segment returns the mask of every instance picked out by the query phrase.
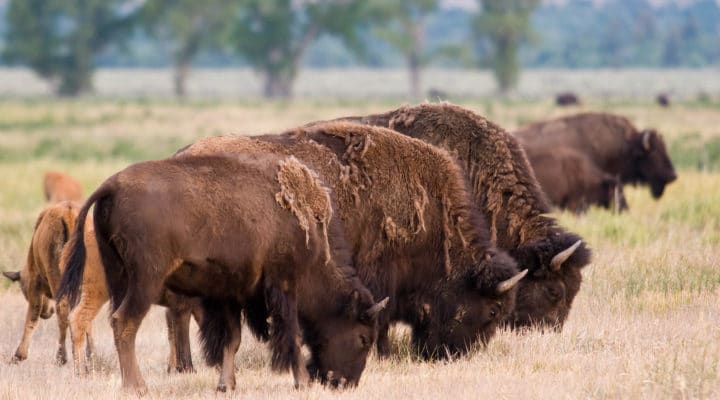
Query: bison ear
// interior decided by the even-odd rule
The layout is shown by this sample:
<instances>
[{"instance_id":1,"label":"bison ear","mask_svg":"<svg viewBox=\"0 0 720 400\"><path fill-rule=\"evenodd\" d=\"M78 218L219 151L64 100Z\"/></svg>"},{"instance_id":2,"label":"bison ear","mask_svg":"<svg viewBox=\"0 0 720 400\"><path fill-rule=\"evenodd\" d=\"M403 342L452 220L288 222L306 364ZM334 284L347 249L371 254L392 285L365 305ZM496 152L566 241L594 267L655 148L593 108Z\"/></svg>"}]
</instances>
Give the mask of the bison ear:
<instances>
[{"instance_id":1,"label":"bison ear","mask_svg":"<svg viewBox=\"0 0 720 400\"><path fill-rule=\"evenodd\" d=\"M2 274L7 278L14 282L19 281L20 279L20 271L4 271Z\"/></svg>"},{"instance_id":2,"label":"bison ear","mask_svg":"<svg viewBox=\"0 0 720 400\"><path fill-rule=\"evenodd\" d=\"M368 321L375 321L381 311L385 309L389 301L389 297L385 297L384 299L367 309L361 316L361 320Z\"/></svg>"}]
</instances>

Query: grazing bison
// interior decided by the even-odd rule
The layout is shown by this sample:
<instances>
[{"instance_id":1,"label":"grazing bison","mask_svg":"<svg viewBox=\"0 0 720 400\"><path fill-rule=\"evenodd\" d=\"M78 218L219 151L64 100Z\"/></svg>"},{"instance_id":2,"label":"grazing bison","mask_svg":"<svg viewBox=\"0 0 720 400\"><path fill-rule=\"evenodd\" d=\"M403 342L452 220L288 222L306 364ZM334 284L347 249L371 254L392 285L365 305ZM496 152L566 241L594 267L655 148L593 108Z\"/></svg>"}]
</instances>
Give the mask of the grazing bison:
<instances>
[{"instance_id":1,"label":"grazing bison","mask_svg":"<svg viewBox=\"0 0 720 400\"><path fill-rule=\"evenodd\" d=\"M37 218L25 266L21 271L13 272L4 272L3 275L14 281L19 281L23 294L28 302L28 306L22 339L11 361L18 362L27 359L30 340L40 317L47 319L52 315L51 302L55 297L61 278L59 263L62 250L68 239L69 234L75 226L77 214L79 207L76 203L65 201L50 206L42 211ZM65 342L68 325L68 303L61 301L56 304L59 329L59 340L55 359L58 364L65 364L67 360Z\"/></svg>"},{"instance_id":2,"label":"grazing bison","mask_svg":"<svg viewBox=\"0 0 720 400\"><path fill-rule=\"evenodd\" d=\"M557 94L555 99L556 105L561 106L580 105L581 103L579 97L575 93L571 92L564 92Z\"/></svg>"},{"instance_id":3,"label":"grazing bison","mask_svg":"<svg viewBox=\"0 0 720 400\"><path fill-rule=\"evenodd\" d=\"M657 104L664 108L670 107L671 100L670 102L670 96L666 93L661 93L657 95L656 100Z\"/></svg>"},{"instance_id":4,"label":"grazing bison","mask_svg":"<svg viewBox=\"0 0 720 400\"><path fill-rule=\"evenodd\" d=\"M487 342L505 316L512 310L515 294L514 286L526 271L518 273L514 262L490 243L486 222L474 208L459 166L445 151L386 129L346 123L326 123L281 134L251 137L225 136L204 139L180 151L177 156L223 152L246 154L291 154L311 166L336 196L339 216L345 223L346 233L360 277L377 298L389 296L388 312L379 320L378 352L382 357L389 354L388 324L397 321L408 323L412 328L413 345L424 358L440 358L463 353L477 341Z\"/></svg>"},{"instance_id":5,"label":"grazing bison","mask_svg":"<svg viewBox=\"0 0 720 400\"><path fill-rule=\"evenodd\" d=\"M361 117L351 117L343 119L367 124L389 127L403 134L423 140L451 151L460 161L471 186L475 203L483 211L490 226L491 238L498 247L509 252L520 267L529 269L527 276L519 282L515 310L505 320L513 326L539 325L561 330L581 283L581 268L589 263L591 253L579 236L558 226L555 220L545 215L550 210L521 148L515 139L501 128L471 111L448 103L402 107L386 113Z\"/></svg>"},{"instance_id":6,"label":"grazing bison","mask_svg":"<svg viewBox=\"0 0 720 400\"><path fill-rule=\"evenodd\" d=\"M50 203L56 203L62 201L82 201L82 187L78 181L66 174L58 171L49 171L45 173L43 187L46 200Z\"/></svg>"},{"instance_id":7,"label":"grazing bison","mask_svg":"<svg viewBox=\"0 0 720 400\"><path fill-rule=\"evenodd\" d=\"M27 356L29 341L38 321L38 316L47 319L52 315L51 299L55 299L58 291L62 273L71 245L66 245L71 233L75 227L80 206L75 202L63 201L46 207L38 216L24 269L16 272L4 272L3 275L14 281L19 281L23 292L29 304L23 337L12 359L13 363L24 360ZM75 371L79 373L87 372L89 361L93 352L92 323L102 305L108 300L107 286L103 269L95 240L92 220L90 218L84 226L84 234L87 253L85 271L79 303L68 315L68 306L66 300L57 303L57 316L59 327L59 337L56 363L65 364L67 360L65 341L68 326L70 327L74 359ZM188 324L191 312L199 316L196 301L178 296L166 291L164 304L168 306L167 316L171 349L169 368L182 372L193 370L189 344ZM87 353L84 343L87 339Z\"/></svg>"},{"instance_id":8,"label":"grazing bison","mask_svg":"<svg viewBox=\"0 0 720 400\"><path fill-rule=\"evenodd\" d=\"M564 147L534 146L523 147L542 190L553 205L559 208L569 210L575 213L582 213L591 205L596 205L609 209L611 208L619 212L627 209L627 205L622 188L622 184L619 179L600 170L588 157L574 149Z\"/></svg>"},{"instance_id":9,"label":"grazing bison","mask_svg":"<svg viewBox=\"0 0 720 400\"><path fill-rule=\"evenodd\" d=\"M564 146L575 149L586 155L603 171L614 176L619 176L623 183L636 184L649 184L653 197L658 198L662 196L666 185L674 181L677 177L672 163L669 157L662 137L654 130L638 131L627 118L605 113L583 113L548 121L535 123L520 129L514 133L524 146L531 146L537 144L554 147Z\"/></svg>"},{"instance_id":10,"label":"grazing bison","mask_svg":"<svg viewBox=\"0 0 720 400\"><path fill-rule=\"evenodd\" d=\"M79 213L78 224L84 223L89 209L94 203L95 235L105 270L112 303L112 324L124 387L146 392L146 386L138 367L135 352L135 335L152 302L158 302L165 286L181 294L202 297L205 313L201 329L206 350L220 343L225 344L220 360L222 367L218 390L235 388L234 355L240 344L239 325L220 328L219 337L211 337L212 325L229 317L234 324L243 306L256 307L249 313L258 321L273 318L269 336L273 350L272 365L277 371L292 368L296 386L306 386L309 377L301 355L300 326L306 331L305 338L320 371L351 384L357 383L364 368L367 354L376 337L376 318L384 303L374 304L371 293L357 279L338 227L340 219L334 217L328 192L316 179L313 172L295 159L260 155L252 156L179 158L135 164L107 179L90 197ZM61 296L67 294L73 302L78 297L85 256L84 242L77 232L61 287Z\"/></svg>"}]
</instances>

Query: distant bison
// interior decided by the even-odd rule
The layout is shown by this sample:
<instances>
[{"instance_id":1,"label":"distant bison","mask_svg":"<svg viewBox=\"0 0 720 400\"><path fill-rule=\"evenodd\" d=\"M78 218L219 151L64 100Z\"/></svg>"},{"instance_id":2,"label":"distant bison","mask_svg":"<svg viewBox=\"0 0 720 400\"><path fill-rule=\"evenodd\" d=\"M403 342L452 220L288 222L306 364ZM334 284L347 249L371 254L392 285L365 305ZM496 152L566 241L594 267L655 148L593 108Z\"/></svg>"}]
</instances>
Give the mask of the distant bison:
<instances>
[{"instance_id":1,"label":"distant bison","mask_svg":"<svg viewBox=\"0 0 720 400\"><path fill-rule=\"evenodd\" d=\"M53 309L51 305L52 299L56 299L65 262L71 245L67 245L70 234L76 227L77 217L80 207L76 202L63 201L49 206L41 212L37 219L25 266L21 271L2 273L8 278L19 283L28 302L28 309L23 337L12 359L13 363L24 360L27 356L30 338L37 324L38 316L47 319L52 315ZM90 360L93 352L92 323L100 308L108 299L105 276L95 240L92 220L90 218L84 226L84 234L87 253L85 270L79 304L70 312L66 301L58 301L57 306L57 316L59 327L59 337L56 362L64 365L67 361L66 342L67 327L70 326L76 372L87 372L86 358ZM191 299L182 298L166 291L163 303L169 307L167 315L171 348L170 369L182 372L192 370L188 326L191 311L198 315L199 310Z\"/></svg>"},{"instance_id":2,"label":"distant bison","mask_svg":"<svg viewBox=\"0 0 720 400\"><path fill-rule=\"evenodd\" d=\"M343 238L340 218L334 217L330 195L311 170L294 158L263 155L225 157L185 157L135 164L107 179L89 198L79 213L78 224L83 225L90 207L94 204L95 235L104 266L113 307L111 318L124 386L145 392L146 386L138 367L135 352L135 338L139 327L151 304L159 300L165 286L184 295L202 297L205 314L200 328L206 353L217 354L214 348L222 344L219 357L211 360L211 365L223 364L218 389L222 391L235 388L234 356L240 344L239 313L244 305L255 307L251 314L259 321L271 318L269 337L273 349L271 363L275 370L292 369L296 386L307 386L309 377L301 351L301 336L305 339L319 370L330 374L334 382L345 380L350 384L356 384L365 366L366 357L376 337L376 319L385 303L375 304L370 293L357 278ZM77 230L60 292L74 300L79 294L85 256L85 245ZM219 332L211 326L220 323Z\"/></svg>"},{"instance_id":3,"label":"distant bison","mask_svg":"<svg viewBox=\"0 0 720 400\"><path fill-rule=\"evenodd\" d=\"M670 96L666 93L661 93L657 95L656 100L657 104L661 106L662 107L669 107L671 103L670 100Z\"/></svg>"},{"instance_id":4,"label":"distant bison","mask_svg":"<svg viewBox=\"0 0 720 400\"><path fill-rule=\"evenodd\" d=\"M674 181L677 176L661 136L654 130L637 130L627 118L605 113L582 113L580 114L532 124L516 131L515 135L524 146L540 145L554 147L567 147L575 149L586 155L603 171L613 176L619 176L623 184L649 184L653 197L658 198L662 196L666 185Z\"/></svg>"},{"instance_id":5,"label":"distant bison","mask_svg":"<svg viewBox=\"0 0 720 400\"><path fill-rule=\"evenodd\" d=\"M49 171L45 173L43 187L46 200L50 203L56 203L62 201L82 201L82 187L78 181L66 174L58 171Z\"/></svg>"},{"instance_id":6,"label":"distant bison","mask_svg":"<svg viewBox=\"0 0 720 400\"><path fill-rule=\"evenodd\" d=\"M547 216L549 208L529 165L524 152L514 138L498 126L471 111L448 103L407 106L381 114L343 118L352 121L391 128L401 133L447 149L458 158L468 179L475 203L484 214L489 223L491 238L498 247L507 251L517 262L520 268L530 269L528 275L519 282L515 309L505 320L513 326L539 325L560 330L567 317L582 280L581 269L590 262L591 253L579 236L560 227L554 219Z\"/></svg>"},{"instance_id":7,"label":"distant bison","mask_svg":"<svg viewBox=\"0 0 720 400\"><path fill-rule=\"evenodd\" d=\"M580 105L581 103L579 97L575 93L571 92L563 92L556 95L555 99L556 105L561 106Z\"/></svg>"},{"instance_id":8,"label":"distant bison","mask_svg":"<svg viewBox=\"0 0 720 400\"><path fill-rule=\"evenodd\" d=\"M548 198L554 206L577 213L584 212L591 204L618 211L627 210L627 205L622 188L622 184L619 179L600 170L588 157L574 149L563 147L532 146L524 148L537 179Z\"/></svg>"},{"instance_id":9,"label":"distant bison","mask_svg":"<svg viewBox=\"0 0 720 400\"><path fill-rule=\"evenodd\" d=\"M346 234L360 277L377 298L390 297L387 313L381 317L377 353L386 357L390 352L388 325L393 322L405 322L411 326L413 347L425 358L443 358L464 353L477 341L485 343L493 336L497 327L514 307L515 285L525 273L518 272L513 261L490 242L487 225L473 205L460 167L446 151L386 129L347 123L320 123L281 134L249 137L225 136L204 139L178 152L178 156L229 152L243 154L271 153L292 155L311 166L336 196L339 218L345 222Z\"/></svg>"}]
</instances>

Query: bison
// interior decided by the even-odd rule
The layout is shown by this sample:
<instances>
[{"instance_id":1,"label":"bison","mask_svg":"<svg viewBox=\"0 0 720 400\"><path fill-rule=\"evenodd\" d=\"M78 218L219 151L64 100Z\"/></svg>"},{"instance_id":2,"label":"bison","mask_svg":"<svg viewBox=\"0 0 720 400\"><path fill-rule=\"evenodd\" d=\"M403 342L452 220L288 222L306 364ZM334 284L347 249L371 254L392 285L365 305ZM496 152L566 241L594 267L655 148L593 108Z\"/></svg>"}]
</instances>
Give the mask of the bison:
<instances>
[{"instance_id":1,"label":"bison","mask_svg":"<svg viewBox=\"0 0 720 400\"><path fill-rule=\"evenodd\" d=\"M571 148L561 147L537 146L533 145L524 147L529 161L540 185L551 203L558 208L567 209L575 213L582 213L591 205L595 205L620 212L627 209L627 205L620 180L613 176L602 171L585 155Z\"/></svg>"},{"instance_id":2,"label":"bison","mask_svg":"<svg viewBox=\"0 0 720 400\"><path fill-rule=\"evenodd\" d=\"M383 357L391 352L387 328L391 322L401 321L411 325L413 347L426 359L460 355L479 340L486 343L493 335L498 325L513 309L516 283L528 271L518 272L514 262L491 244L483 216L474 208L459 165L446 151L386 129L339 122L322 124L290 131L281 134L249 137L223 136L204 139L179 151L177 156L230 152L242 154L266 153L292 155L311 166L336 196L339 216L345 223L346 233L360 277L377 298L390 297L388 312L379 320L378 354Z\"/></svg>"},{"instance_id":3,"label":"bison","mask_svg":"<svg viewBox=\"0 0 720 400\"><path fill-rule=\"evenodd\" d=\"M667 184L676 180L677 176L661 135L651 129L638 131L627 118L607 113L582 113L544 122L535 123L517 130L514 134L525 147L537 144L554 147L565 146L579 151L588 156L593 163L603 171L613 176L619 176L623 184L649 184L653 197L657 199L661 197Z\"/></svg>"},{"instance_id":4,"label":"bison","mask_svg":"<svg viewBox=\"0 0 720 400\"><path fill-rule=\"evenodd\" d=\"M262 321L273 318L269 334L272 350L272 367L277 370L292 369L296 386L305 386L310 379L301 355L300 326L319 371L335 380L356 384L364 368L367 354L376 337L376 318L385 303L374 303L372 296L357 278L342 237L339 218L334 218L331 197L312 171L295 159L266 155L224 157L185 157L135 164L107 179L89 198L79 213L78 224L83 224L94 203L95 236L106 274L112 303L111 319L124 387L143 393L147 390L135 357L135 335L151 304L159 300L165 286L183 295L202 297L206 314L200 327L206 351L221 342L224 346L219 361L223 367L218 386L219 390L235 389L234 355L240 345L240 331L237 326L224 326L216 337L208 336L213 324L228 318L233 322L243 306L256 307L250 314ZM60 291L74 302L78 297L85 257L84 239L77 230Z\"/></svg>"},{"instance_id":5,"label":"bison","mask_svg":"<svg viewBox=\"0 0 720 400\"><path fill-rule=\"evenodd\" d=\"M656 97L656 103L662 107L666 108L670 107L671 102L669 94L665 93L659 93Z\"/></svg>"},{"instance_id":6,"label":"bison","mask_svg":"<svg viewBox=\"0 0 720 400\"><path fill-rule=\"evenodd\" d=\"M19 281L22 291L28 302L28 309L23 337L11 361L18 362L27 358L30 337L38 323L38 316L47 319L53 314L51 299L56 299L62 272L72 244L68 245L68 238L75 227L80 206L75 202L63 201L46 207L38 216L24 269L16 272L3 272L4 276L14 281ZM57 306L57 316L59 327L59 340L55 359L58 364L65 364L67 360L65 343L67 328L70 327L75 369L77 373L87 372L88 366L85 359L90 360L93 352L92 323L100 308L108 299L105 276L95 240L92 220L89 219L84 226L84 235L87 253L85 270L79 304L70 312L66 301L58 301ZM166 315L171 352L168 370L189 371L193 370L189 344L188 324L191 312L199 318L199 309L195 300L184 298L166 291L163 304L169 307Z\"/></svg>"},{"instance_id":7,"label":"bison","mask_svg":"<svg viewBox=\"0 0 720 400\"><path fill-rule=\"evenodd\" d=\"M43 185L46 201L50 203L56 203L62 201L82 201L82 188L79 182L70 176L62 172L56 171L49 171L45 173L44 178Z\"/></svg>"},{"instance_id":8,"label":"bison","mask_svg":"<svg viewBox=\"0 0 720 400\"><path fill-rule=\"evenodd\" d=\"M557 94L555 98L556 105L560 106L564 106L579 105L581 104L579 97L575 93L571 92L563 92Z\"/></svg>"},{"instance_id":9,"label":"bison","mask_svg":"<svg viewBox=\"0 0 720 400\"><path fill-rule=\"evenodd\" d=\"M547 216L549 208L529 165L525 154L516 139L498 126L469 110L448 103L407 106L381 114L340 119L372 125L388 127L402 134L420 139L448 150L458 158L469 181L474 201L488 220L492 242L512 256L520 267L529 269L529 273L518 285L515 309L504 321L515 327L534 325L561 330L582 281L581 269L590 262L591 253L579 236L560 227L554 219Z\"/></svg>"}]
</instances>

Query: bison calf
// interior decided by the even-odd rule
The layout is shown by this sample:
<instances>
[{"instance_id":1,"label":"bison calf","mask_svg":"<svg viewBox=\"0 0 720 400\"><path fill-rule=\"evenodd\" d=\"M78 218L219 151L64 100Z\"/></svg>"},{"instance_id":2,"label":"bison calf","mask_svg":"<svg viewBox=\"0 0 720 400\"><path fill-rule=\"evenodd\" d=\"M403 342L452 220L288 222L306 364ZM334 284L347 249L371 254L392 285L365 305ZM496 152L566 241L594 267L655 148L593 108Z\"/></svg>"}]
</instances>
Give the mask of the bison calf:
<instances>
[{"instance_id":1,"label":"bison calf","mask_svg":"<svg viewBox=\"0 0 720 400\"><path fill-rule=\"evenodd\" d=\"M46 200L50 203L56 203L62 201L82 201L82 187L78 181L66 174L58 171L49 171L45 173L43 184L43 187Z\"/></svg>"},{"instance_id":2,"label":"bison calf","mask_svg":"<svg viewBox=\"0 0 720 400\"><path fill-rule=\"evenodd\" d=\"M146 386L138 367L135 352L136 333L151 304L159 300L165 285L181 294L202 297L206 313L201 329L205 347L222 344L222 356L212 361L222 364L218 390L235 388L234 355L240 345L239 313L242 307L252 307L250 314L258 321L272 320L269 332L273 352L272 367L279 370L291 368L297 386L307 385L309 377L301 353L301 329L319 369L335 383L356 384L364 368L367 354L376 337L376 318L384 303L374 304L371 294L356 277L335 217L328 191L317 181L314 173L295 159L263 155L243 157L197 157L147 162L133 165L106 180L90 197L79 213L78 222L84 223L90 207L94 204L95 235L106 273L112 304L112 324L124 387L146 392ZM77 232L61 287L61 294L77 299L84 266L85 250L83 238Z\"/></svg>"},{"instance_id":3,"label":"bison calf","mask_svg":"<svg viewBox=\"0 0 720 400\"><path fill-rule=\"evenodd\" d=\"M627 206L621 184L619 179L600 170L585 155L570 148L552 148L545 146L525 146L525 150L536 177L543 191L554 206L577 213L582 213L591 205L597 205L608 209L612 208L618 211L626 210Z\"/></svg>"},{"instance_id":4,"label":"bison calf","mask_svg":"<svg viewBox=\"0 0 720 400\"><path fill-rule=\"evenodd\" d=\"M72 243L75 237L69 237L72 231L79 228L76 223L80 206L75 202L63 201L46 207L38 216L24 269L16 272L4 272L3 275L14 281L19 281L23 292L28 302L28 309L23 337L12 359L13 363L24 360L27 356L30 338L38 322L38 316L47 319L53 314L52 299L56 299L62 274ZM75 369L77 373L88 372L89 367L88 362L93 354L92 322L102 306L108 299L106 280L95 240L92 220L88 219L84 225L84 237L86 248L85 270L79 302L69 313L67 301L59 301L57 305L57 316L59 327L59 337L56 362L63 365L67 360L65 343L67 328L70 327ZM168 292L163 297L167 299L165 303L169 308L167 314L171 352L169 367L180 372L193 370L189 344L188 322L191 312L199 313L194 300L183 298Z\"/></svg>"}]
</instances>

